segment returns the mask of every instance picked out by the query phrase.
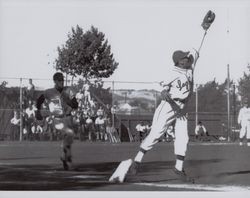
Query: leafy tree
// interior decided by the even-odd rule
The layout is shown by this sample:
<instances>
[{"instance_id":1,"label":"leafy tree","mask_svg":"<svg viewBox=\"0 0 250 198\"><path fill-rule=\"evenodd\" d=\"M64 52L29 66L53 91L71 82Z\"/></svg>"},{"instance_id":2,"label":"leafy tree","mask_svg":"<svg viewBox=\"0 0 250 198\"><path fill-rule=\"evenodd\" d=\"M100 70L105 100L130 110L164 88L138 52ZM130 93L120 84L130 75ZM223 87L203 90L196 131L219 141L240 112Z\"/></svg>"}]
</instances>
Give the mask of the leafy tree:
<instances>
[{"instance_id":1,"label":"leafy tree","mask_svg":"<svg viewBox=\"0 0 250 198\"><path fill-rule=\"evenodd\" d=\"M214 80L209 82L208 82L204 85L199 85L198 88L198 106L199 112L226 112L227 110L227 81L226 79L224 83L220 84ZM196 98L194 93L191 98L188 104L187 110L190 112L194 112L195 110L195 102ZM230 90L230 94L231 102L233 97L233 92L231 91ZM231 80L230 84L232 85L233 83ZM233 108L233 104L232 103L231 108Z\"/></svg>"},{"instance_id":2,"label":"leafy tree","mask_svg":"<svg viewBox=\"0 0 250 198\"><path fill-rule=\"evenodd\" d=\"M3 81L2 83L1 81L0 88L1 89L6 88L6 87L8 83L7 81Z\"/></svg>"},{"instance_id":3,"label":"leafy tree","mask_svg":"<svg viewBox=\"0 0 250 198\"><path fill-rule=\"evenodd\" d=\"M244 72L243 77L239 79L238 84L239 82L238 88L239 94L241 97L242 98L246 98L250 99L250 73L248 73ZM250 65L249 63L247 67L248 69L250 72Z\"/></svg>"},{"instance_id":4,"label":"leafy tree","mask_svg":"<svg viewBox=\"0 0 250 198\"><path fill-rule=\"evenodd\" d=\"M112 75L118 64L114 59L113 55L111 52L111 47L108 43L108 41L105 37L104 33L98 31L98 29L92 26L90 30L84 32L82 28L77 25L76 28L72 28L72 32L68 34L68 39L65 44L58 48L58 57L55 62L56 64L55 66L57 70L59 70L74 77L78 76L82 76L86 79L97 78L107 78Z\"/></svg>"}]
</instances>

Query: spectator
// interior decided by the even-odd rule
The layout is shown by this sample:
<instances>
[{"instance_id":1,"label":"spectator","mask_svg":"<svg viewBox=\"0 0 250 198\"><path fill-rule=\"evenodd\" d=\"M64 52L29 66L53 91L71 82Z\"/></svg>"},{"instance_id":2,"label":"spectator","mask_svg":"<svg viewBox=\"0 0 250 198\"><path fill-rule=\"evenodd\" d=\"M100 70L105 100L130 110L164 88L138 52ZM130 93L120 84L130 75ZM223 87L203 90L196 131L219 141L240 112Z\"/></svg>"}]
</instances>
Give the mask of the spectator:
<instances>
[{"instance_id":1,"label":"spectator","mask_svg":"<svg viewBox=\"0 0 250 198\"><path fill-rule=\"evenodd\" d=\"M141 121L136 125L136 129L139 135L139 140L141 143L144 138L145 138L146 134L146 130L147 130L145 125L144 127L144 123Z\"/></svg>"},{"instance_id":2,"label":"spectator","mask_svg":"<svg viewBox=\"0 0 250 198\"><path fill-rule=\"evenodd\" d=\"M28 132L26 128L27 127L23 128L23 140L28 140Z\"/></svg>"},{"instance_id":3,"label":"spectator","mask_svg":"<svg viewBox=\"0 0 250 198\"><path fill-rule=\"evenodd\" d=\"M27 88L27 99L29 100L33 100L34 98L35 87L32 81L32 79L29 79L29 82Z\"/></svg>"},{"instance_id":4,"label":"spectator","mask_svg":"<svg viewBox=\"0 0 250 198\"><path fill-rule=\"evenodd\" d=\"M31 130L32 124L35 120L35 110L36 110L33 105L31 101L32 100L29 100L28 105L28 106L25 110L25 125L27 132L27 139L30 140L32 139L32 132Z\"/></svg>"},{"instance_id":5,"label":"spectator","mask_svg":"<svg viewBox=\"0 0 250 198\"><path fill-rule=\"evenodd\" d=\"M96 135L96 139L99 140L103 141L107 139L107 137L105 131L105 120L102 114L99 114L95 121Z\"/></svg>"},{"instance_id":6,"label":"spectator","mask_svg":"<svg viewBox=\"0 0 250 198\"><path fill-rule=\"evenodd\" d=\"M112 114L116 114L117 110L118 110L117 105L113 105L111 108L111 112Z\"/></svg>"},{"instance_id":7,"label":"spectator","mask_svg":"<svg viewBox=\"0 0 250 198\"><path fill-rule=\"evenodd\" d=\"M116 143L118 142L117 133L116 129L113 127L110 119L108 119L107 122L106 131L108 138L108 140L112 143Z\"/></svg>"},{"instance_id":8,"label":"spectator","mask_svg":"<svg viewBox=\"0 0 250 198\"><path fill-rule=\"evenodd\" d=\"M86 132L88 135L89 142L90 141L92 141L94 132L95 131L94 127L94 123L89 113L87 116L87 118L85 122L85 126Z\"/></svg>"},{"instance_id":9,"label":"spectator","mask_svg":"<svg viewBox=\"0 0 250 198\"><path fill-rule=\"evenodd\" d=\"M32 134L32 140L38 140L36 141L40 140L43 140L42 134L43 136L43 131L42 124L37 121L34 121L32 124L31 128Z\"/></svg>"},{"instance_id":10,"label":"spectator","mask_svg":"<svg viewBox=\"0 0 250 198\"><path fill-rule=\"evenodd\" d=\"M84 88L81 88L77 94L76 93L76 98L78 102L80 108L84 106Z\"/></svg>"},{"instance_id":11,"label":"spectator","mask_svg":"<svg viewBox=\"0 0 250 198\"><path fill-rule=\"evenodd\" d=\"M101 116L103 117L104 115L104 111L102 106L100 105L96 113L96 114L98 117Z\"/></svg>"},{"instance_id":12,"label":"spectator","mask_svg":"<svg viewBox=\"0 0 250 198\"><path fill-rule=\"evenodd\" d=\"M201 140L199 141L204 141L207 139L204 137L208 136L208 135L207 131L205 127L202 123L203 122L199 121L195 129L195 135L196 139Z\"/></svg>"},{"instance_id":13,"label":"spectator","mask_svg":"<svg viewBox=\"0 0 250 198\"><path fill-rule=\"evenodd\" d=\"M11 135L10 139L13 140L18 140L19 136L20 124L20 117L17 111L15 109L14 111L14 115L10 122L11 122L11 126L12 130L11 131Z\"/></svg>"},{"instance_id":14,"label":"spectator","mask_svg":"<svg viewBox=\"0 0 250 198\"><path fill-rule=\"evenodd\" d=\"M90 90L90 86L88 82L86 81L84 85L83 84L84 94L84 105L89 105L89 104L91 100Z\"/></svg>"},{"instance_id":15,"label":"spectator","mask_svg":"<svg viewBox=\"0 0 250 198\"><path fill-rule=\"evenodd\" d=\"M106 104L106 108L104 109L106 109L105 113L107 118L112 120L111 106L110 104Z\"/></svg>"}]
</instances>

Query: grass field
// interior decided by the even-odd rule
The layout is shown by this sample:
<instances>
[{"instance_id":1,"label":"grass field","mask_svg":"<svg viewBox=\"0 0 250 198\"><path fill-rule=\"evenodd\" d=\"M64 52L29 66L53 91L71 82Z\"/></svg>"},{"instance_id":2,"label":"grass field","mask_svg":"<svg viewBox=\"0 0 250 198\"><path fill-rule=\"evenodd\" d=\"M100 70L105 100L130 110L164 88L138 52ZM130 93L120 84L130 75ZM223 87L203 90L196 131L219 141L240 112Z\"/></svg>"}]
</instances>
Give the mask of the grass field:
<instances>
[{"instance_id":1,"label":"grass field","mask_svg":"<svg viewBox=\"0 0 250 198\"><path fill-rule=\"evenodd\" d=\"M32 190L47 191L80 191L160 191L220 191L224 192L229 191L243 191L250 190L250 147L244 146L240 146L236 143L201 143L193 142L189 143L185 166L187 174L195 179L195 184L184 184L176 179L172 171L175 161L175 157L173 153L173 143L161 142L145 156L141 169L137 176L129 177L127 181L121 184L115 184L107 182L110 176L121 161L133 157L138 149L140 143L123 143L115 144L105 143L75 142L73 146L73 165L71 171L64 171L59 159L60 153L60 142L8 142L2 141L0 144L0 190L23 190L28 191Z\"/></svg>"}]
</instances>

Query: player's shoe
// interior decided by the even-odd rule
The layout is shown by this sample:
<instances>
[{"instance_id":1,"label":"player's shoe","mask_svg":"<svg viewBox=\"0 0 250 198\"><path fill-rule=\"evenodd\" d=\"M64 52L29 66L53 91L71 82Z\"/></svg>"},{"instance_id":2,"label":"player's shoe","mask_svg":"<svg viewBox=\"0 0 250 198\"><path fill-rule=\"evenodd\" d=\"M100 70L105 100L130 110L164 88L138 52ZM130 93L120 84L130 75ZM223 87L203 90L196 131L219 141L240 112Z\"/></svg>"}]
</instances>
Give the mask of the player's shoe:
<instances>
[{"instance_id":1,"label":"player's shoe","mask_svg":"<svg viewBox=\"0 0 250 198\"><path fill-rule=\"evenodd\" d=\"M238 144L241 146L244 144L241 142Z\"/></svg>"},{"instance_id":2,"label":"player's shoe","mask_svg":"<svg viewBox=\"0 0 250 198\"><path fill-rule=\"evenodd\" d=\"M174 168L173 172L174 172L177 177L178 175L178 180L179 178L182 182L189 183L194 183L194 179L187 176L184 170L180 171L178 169Z\"/></svg>"},{"instance_id":3,"label":"player's shoe","mask_svg":"<svg viewBox=\"0 0 250 198\"><path fill-rule=\"evenodd\" d=\"M129 169L129 174L132 175L136 175L137 174L139 170L140 162L133 161L132 164Z\"/></svg>"},{"instance_id":4,"label":"player's shoe","mask_svg":"<svg viewBox=\"0 0 250 198\"><path fill-rule=\"evenodd\" d=\"M248 141L247 146L250 146L250 142L249 143Z\"/></svg>"},{"instance_id":5,"label":"player's shoe","mask_svg":"<svg viewBox=\"0 0 250 198\"><path fill-rule=\"evenodd\" d=\"M69 166L66 160L62 157L59 159L62 161L64 170L69 170Z\"/></svg>"}]
</instances>

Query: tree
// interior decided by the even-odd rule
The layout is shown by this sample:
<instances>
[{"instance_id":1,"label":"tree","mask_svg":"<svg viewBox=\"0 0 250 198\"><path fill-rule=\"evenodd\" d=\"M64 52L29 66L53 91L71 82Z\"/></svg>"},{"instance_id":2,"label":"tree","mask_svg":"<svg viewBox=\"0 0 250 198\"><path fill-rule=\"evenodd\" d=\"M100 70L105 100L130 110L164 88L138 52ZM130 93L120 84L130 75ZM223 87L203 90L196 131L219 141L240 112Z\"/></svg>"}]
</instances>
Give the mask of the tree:
<instances>
[{"instance_id":1,"label":"tree","mask_svg":"<svg viewBox=\"0 0 250 198\"><path fill-rule=\"evenodd\" d=\"M227 91L226 87L227 83L226 79L224 83L220 84L214 80L209 82L208 82L204 85L199 85L198 90L198 102L198 107L200 112L226 112L227 110ZM195 110L195 102L196 98L194 93L191 98L188 104L187 110L190 112L194 112ZM230 97L232 98L233 93L230 92ZM234 82L230 82L231 85Z\"/></svg>"},{"instance_id":2,"label":"tree","mask_svg":"<svg viewBox=\"0 0 250 198\"><path fill-rule=\"evenodd\" d=\"M2 83L1 81L0 88L1 89L7 88L6 87L8 83L7 81L3 81Z\"/></svg>"},{"instance_id":3,"label":"tree","mask_svg":"<svg viewBox=\"0 0 250 198\"><path fill-rule=\"evenodd\" d=\"M114 59L113 55L111 52L111 47L108 43L108 41L103 33L98 31L98 29L92 26L91 29L84 33L83 29L77 25L75 29L72 27L72 33L68 33L68 39L65 44L58 48L58 57L55 62L56 70L59 70L74 77L78 76L82 76L86 79L97 78L107 78L112 75L118 64Z\"/></svg>"},{"instance_id":4,"label":"tree","mask_svg":"<svg viewBox=\"0 0 250 198\"><path fill-rule=\"evenodd\" d=\"M245 71L242 78L239 78L241 79L237 82L239 83L238 88L239 94L241 97L242 98L246 98L250 99L250 73L247 74ZM249 63L247 67L248 69L250 72L250 65Z\"/></svg>"}]
</instances>

